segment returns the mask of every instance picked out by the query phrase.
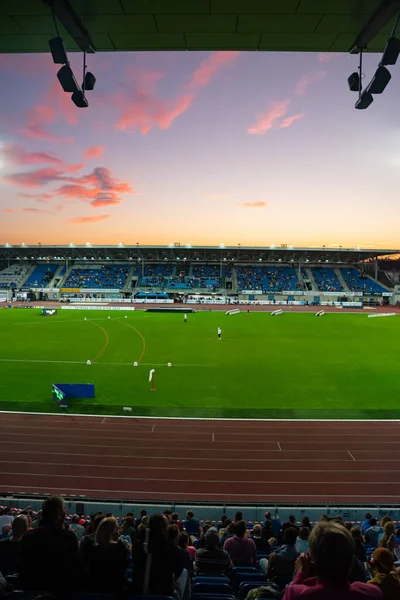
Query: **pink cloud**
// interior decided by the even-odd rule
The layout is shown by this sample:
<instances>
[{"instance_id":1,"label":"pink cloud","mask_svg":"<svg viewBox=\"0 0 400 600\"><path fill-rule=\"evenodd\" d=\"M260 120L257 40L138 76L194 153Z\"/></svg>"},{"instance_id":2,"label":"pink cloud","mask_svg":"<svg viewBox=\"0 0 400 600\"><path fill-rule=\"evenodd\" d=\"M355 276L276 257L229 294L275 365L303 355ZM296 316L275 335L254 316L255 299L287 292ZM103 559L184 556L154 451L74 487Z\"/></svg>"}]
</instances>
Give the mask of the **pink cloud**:
<instances>
[{"instance_id":1,"label":"pink cloud","mask_svg":"<svg viewBox=\"0 0 400 600\"><path fill-rule=\"evenodd\" d=\"M135 67L128 67L127 73L131 76L135 83L135 88L125 88L117 94L113 101L117 106L121 115L115 127L120 130L140 131L144 135L155 127L165 130L169 128L173 122L190 108L196 96L195 90L205 86L213 79L222 68L234 62L241 53L233 50L232 52L214 52L205 59L194 72L188 83L184 87L184 91L172 102L157 97L156 92L157 84L163 76L161 72L151 71L147 72Z\"/></svg>"},{"instance_id":2,"label":"pink cloud","mask_svg":"<svg viewBox=\"0 0 400 600\"><path fill-rule=\"evenodd\" d=\"M240 205L247 208L259 208L267 206L267 203L262 201L257 201L255 202L245 202Z\"/></svg>"},{"instance_id":3,"label":"pink cloud","mask_svg":"<svg viewBox=\"0 0 400 600\"><path fill-rule=\"evenodd\" d=\"M10 144L3 147L2 150L4 157L14 164L19 165L31 165L45 163L52 164L60 166L64 170L70 172L75 172L81 169L84 165L83 163L74 165L68 165L61 160L61 158L54 154L46 152L27 152L22 147Z\"/></svg>"},{"instance_id":4,"label":"pink cloud","mask_svg":"<svg viewBox=\"0 0 400 600\"><path fill-rule=\"evenodd\" d=\"M323 78L327 75L327 71L317 71L317 72L306 74L300 78L295 87L294 92L297 95L304 95L307 91L310 85L317 82Z\"/></svg>"},{"instance_id":5,"label":"pink cloud","mask_svg":"<svg viewBox=\"0 0 400 600\"><path fill-rule=\"evenodd\" d=\"M135 193L132 185L128 182L122 182L113 176L109 168L97 167L89 174L74 177L57 168L48 167L43 169L22 173L16 173L4 176L2 180L15 185L31 188L39 187L51 183L63 183L53 191L39 194L25 195L38 201L44 202L61 196L70 199L79 199L89 202L94 208L118 204L123 200L122 195L128 193Z\"/></svg>"},{"instance_id":6,"label":"pink cloud","mask_svg":"<svg viewBox=\"0 0 400 600\"><path fill-rule=\"evenodd\" d=\"M40 187L48 183L61 179L63 174L63 170L53 167L46 167L35 171L20 173L16 173L4 176L3 179L5 182L24 187L31 188Z\"/></svg>"},{"instance_id":7,"label":"pink cloud","mask_svg":"<svg viewBox=\"0 0 400 600\"><path fill-rule=\"evenodd\" d=\"M222 68L233 63L233 62L237 60L240 55L240 51L221 51L219 52L214 52L207 57L194 72L188 87L201 87L210 83L210 82L220 70Z\"/></svg>"},{"instance_id":8,"label":"pink cloud","mask_svg":"<svg viewBox=\"0 0 400 600\"><path fill-rule=\"evenodd\" d=\"M56 136L52 134L47 130L46 125L52 124L56 118L56 112L53 106L41 105L37 105L30 110L27 117L27 124L19 130L22 135L31 139L40 139L55 142L59 142L68 143L72 142L72 138L67 138L60 136Z\"/></svg>"},{"instance_id":9,"label":"pink cloud","mask_svg":"<svg viewBox=\"0 0 400 600\"><path fill-rule=\"evenodd\" d=\"M71 99L71 95L69 93L65 93L60 85L58 80L55 78L47 95L51 102L52 106L55 106L57 116L62 118L70 125L76 125L78 122L79 109L74 104Z\"/></svg>"},{"instance_id":10,"label":"pink cloud","mask_svg":"<svg viewBox=\"0 0 400 600\"><path fill-rule=\"evenodd\" d=\"M22 212L35 213L42 213L53 214L50 210L40 209L28 207L29 208L15 209L4 209L3 212L10 213L18 213Z\"/></svg>"},{"instance_id":11,"label":"pink cloud","mask_svg":"<svg viewBox=\"0 0 400 600\"><path fill-rule=\"evenodd\" d=\"M69 222L75 224L93 223L101 221L110 217L110 215L108 214L102 214L104 215L91 216L81 217L77 217L69 219Z\"/></svg>"},{"instance_id":12,"label":"pink cloud","mask_svg":"<svg viewBox=\"0 0 400 600\"><path fill-rule=\"evenodd\" d=\"M272 103L266 111L260 115L255 124L247 129L247 132L252 135L262 135L264 134L273 127L277 120L284 116L285 116L290 103L290 100L286 100Z\"/></svg>"},{"instance_id":13,"label":"pink cloud","mask_svg":"<svg viewBox=\"0 0 400 600\"><path fill-rule=\"evenodd\" d=\"M98 146L89 147L84 153L84 157L87 159L91 159L101 157L106 146L102 146L100 145Z\"/></svg>"},{"instance_id":14,"label":"pink cloud","mask_svg":"<svg viewBox=\"0 0 400 600\"><path fill-rule=\"evenodd\" d=\"M279 126L281 128L287 128L291 126L296 120L301 119L304 115L304 113L301 113L294 115L287 118L282 121Z\"/></svg>"}]
</instances>

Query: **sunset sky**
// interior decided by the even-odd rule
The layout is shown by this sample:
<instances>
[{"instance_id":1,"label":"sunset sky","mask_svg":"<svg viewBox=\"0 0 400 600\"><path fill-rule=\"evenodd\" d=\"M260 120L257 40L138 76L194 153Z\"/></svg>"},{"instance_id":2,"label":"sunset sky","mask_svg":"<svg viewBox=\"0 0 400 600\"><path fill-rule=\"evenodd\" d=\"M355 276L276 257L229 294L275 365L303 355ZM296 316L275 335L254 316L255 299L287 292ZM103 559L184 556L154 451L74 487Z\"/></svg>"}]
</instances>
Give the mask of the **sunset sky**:
<instances>
[{"instance_id":1,"label":"sunset sky","mask_svg":"<svg viewBox=\"0 0 400 600\"><path fill-rule=\"evenodd\" d=\"M393 78L385 92L365 112L353 109L357 96L348 90L346 79L357 66L358 57L345 55L231 52L143 53L96 54L88 57L88 66L97 78L95 90L87 93L89 109L77 109L59 84L56 75L59 65L54 65L50 55L0 55L1 100L0 109L0 244L69 244L119 244L167 244L174 242L196 245L277 245L400 248L400 113L399 109L400 71L392 66ZM380 61L378 55L368 55L363 64L368 82ZM72 66L80 82L83 57L70 54Z\"/></svg>"}]
</instances>

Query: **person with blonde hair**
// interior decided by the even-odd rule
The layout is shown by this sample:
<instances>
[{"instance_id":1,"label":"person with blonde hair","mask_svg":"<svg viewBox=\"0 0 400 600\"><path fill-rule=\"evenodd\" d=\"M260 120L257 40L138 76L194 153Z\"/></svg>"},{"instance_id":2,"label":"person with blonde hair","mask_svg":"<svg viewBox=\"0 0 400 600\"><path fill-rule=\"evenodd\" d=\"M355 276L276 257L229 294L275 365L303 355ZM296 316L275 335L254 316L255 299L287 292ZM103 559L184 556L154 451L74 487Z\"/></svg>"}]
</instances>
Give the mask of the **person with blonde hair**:
<instances>
[{"instance_id":1,"label":"person with blonde hair","mask_svg":"<svg viewBox=\"0 0 400 600\"><path fill-rule=\"evenodd\" d=\"M91 544L86 547L83 556L83 563L85 574L84 580L86 588L91 591L110 593L114 592L117 593L123 590L125 583L125 574L128 564L128 551L126 546L123 541L118 539L119 535L117 520L113 517L104 517L97 528L94 539Z\"/></svg>"},{"instance_id":2,"label":"person with blonde hair","mask_svg":"<svg viewBox=\"0 0 400 600\"><path fill-rule=\"evenodd\" d=\"M400 541L395 535L395 525L393 521L388 521L384 526L384 531L383 536L379 540L379 544L378 542L379 547L387 548L392 551L396 547L398 546Z\"/></svg>"},{"instance_id":3,"label":"person with blonde hair","mask_svg":"<svg viewBox=\"0 0 400 600\"><path fill-rule=\"evenodd\" d=\"M374 577L367 583L375 585L381 589L384 600L398 600L400 597L400 580L399 575L395 568L393 555L387 548L377 548L372 555L371 566L374 572Z\"/></svg>"},{"instance_id":4,"label":"person with blonde hair","mask_svg":"<svg viewBox=\"0 0 400 600\"><path fill-rule=\"evenodd\" d=\"M291 585L286 586L283 600L296 600L304 598L308 600L374 600L382 599L382 594L378 587L357 581L353 583L349 583L349 576L353 563L354 541L348 530L339 523L331 522L320 522L313 529L309 538L309 546L310 554L301 554L294 565L296 574ZM315 572L315 577L310 577L312 568Z\"/></svg>"}]
</instances>

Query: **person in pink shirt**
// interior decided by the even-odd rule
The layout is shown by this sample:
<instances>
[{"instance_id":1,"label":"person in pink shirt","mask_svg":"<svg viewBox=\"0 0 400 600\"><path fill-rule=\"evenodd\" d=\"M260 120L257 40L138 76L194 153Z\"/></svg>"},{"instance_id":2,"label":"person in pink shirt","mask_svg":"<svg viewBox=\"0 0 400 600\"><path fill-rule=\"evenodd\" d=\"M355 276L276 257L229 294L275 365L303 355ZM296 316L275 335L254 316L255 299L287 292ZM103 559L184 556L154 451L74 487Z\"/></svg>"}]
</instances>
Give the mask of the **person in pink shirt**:
<instances>
[{"instance_id":1,"label":"person in pink shirt","mask_svg":"<svg viewBox=\"0 0 400 600\"><path fill-rule=\"evenodd\" d=\"M291 584L286 587L283 600L378 600L383 598L381 591L374 586L359 582L349 583L348 579L353 560L354 542L352 536L341 524L334 522L320 522L312 531L309 538L309 548L310 554L301 554L296 562L295 569L296 574Z\"/></svg>"},{"instance_id":2,"label":"person in pink shirt","mask_svg":"<svg viewBox=\"0 0 400 600\"><path fill-rule=\"evenodd\" d=\"M253 566L256 561L256 546L254 542L251 538L246 537L246 523L243 521L237 521L234 526L234 536L229 538L225 541L223 549L228 553L234 565L246 565Z\"/></svg>"}]
</instances>

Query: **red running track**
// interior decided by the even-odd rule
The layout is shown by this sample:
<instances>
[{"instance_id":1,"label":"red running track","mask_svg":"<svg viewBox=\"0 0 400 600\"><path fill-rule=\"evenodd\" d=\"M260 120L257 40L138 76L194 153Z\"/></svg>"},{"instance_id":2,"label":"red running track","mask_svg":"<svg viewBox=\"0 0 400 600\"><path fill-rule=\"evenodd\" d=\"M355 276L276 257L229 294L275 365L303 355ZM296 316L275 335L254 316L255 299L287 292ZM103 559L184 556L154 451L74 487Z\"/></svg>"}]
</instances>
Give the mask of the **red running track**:
<instances>
[{"instance_id":1,"label":"red running track","mask_svg":"<svg viewBox=\"0 0 400 600\"><path fill-rule=\"evenodd\" d=\"M277 502L316 503L396 503L400 497L400 423L394 422L207 421L43 415L11 413L1 415L0 458L0 492L74 495L112 499L155 500L170 502L197 501L236 503L248 502L267 503Z\"/></svg>"}]
</instances>

